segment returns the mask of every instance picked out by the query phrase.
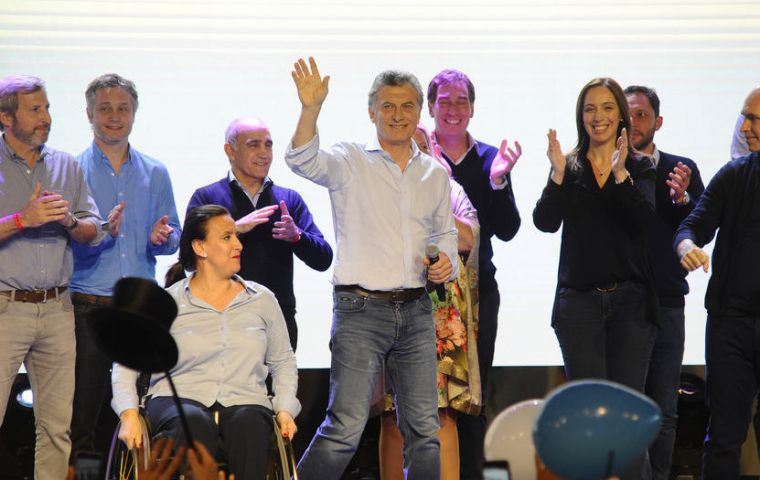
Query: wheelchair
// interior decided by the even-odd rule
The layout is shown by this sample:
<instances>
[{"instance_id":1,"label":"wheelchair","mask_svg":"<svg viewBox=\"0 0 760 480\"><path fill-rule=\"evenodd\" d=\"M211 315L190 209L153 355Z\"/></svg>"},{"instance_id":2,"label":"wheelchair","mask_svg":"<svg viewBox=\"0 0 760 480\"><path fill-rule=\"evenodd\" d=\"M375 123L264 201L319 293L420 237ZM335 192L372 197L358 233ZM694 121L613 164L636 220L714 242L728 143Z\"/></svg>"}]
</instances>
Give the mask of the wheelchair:
<instances>
[{"instance_id":1,"label":"wheelchair","mask_svg":"<svg viewBox=\"0 0 760 480\"><path fill-rule=\"evenodd\" d=\"M112 438L106 465L106 480L138 480L137 466L139 462L147 466L151 451L151 439L150 428L145 409L146 397L150 375L141 374L138 380L138 390L141 401L139 407L139 417L142 433L142 443L144 447L142 457L136 448L130 449L117 437L121 425L120 421L117 425ZM281 432L273 416L273 431L269 447L266 475L266 480L298 480L295 457L292 445L289 439L283 439ZM225 469L225 465L221 461L219 469ZM181 474L179 478L185 478ZM218 423L216 416L214 420Z\"/></svg>"}]
</instances>

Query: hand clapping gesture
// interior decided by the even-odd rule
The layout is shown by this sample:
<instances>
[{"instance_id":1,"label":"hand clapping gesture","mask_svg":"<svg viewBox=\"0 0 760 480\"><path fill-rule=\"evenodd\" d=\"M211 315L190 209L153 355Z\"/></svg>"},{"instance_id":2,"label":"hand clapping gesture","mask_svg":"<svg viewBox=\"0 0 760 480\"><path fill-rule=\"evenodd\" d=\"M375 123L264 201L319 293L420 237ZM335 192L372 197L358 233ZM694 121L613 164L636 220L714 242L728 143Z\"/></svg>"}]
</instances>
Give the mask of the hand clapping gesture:
<instances>
[{"instance_id":1,"label":"hand clapping gesture","mask_svg":"<svg viewBox=\"0 0 760 480\"><path fill-rule=\"evenodd\" d=\"M492 163L490 170L490 180L496 185L500 185L505 182L505 177L513 168L515 164L520 157L522 153L521 147L518 141L514 141L515 149L508 148L508 140L503 139L499 151Z\"/></svg>"},{"instance_id":2,"label":"hand clapping gesture","mask_svg":"<svg viewBox=\"0 0 760 480\"><path fill-rule=\"evenodd\" d=\"M616 181L619 182L623 181L629 175L625 165L628 153L628 136L625 128L623 128L620 135L617 140L616 149L612 156L611 167L611 171L614 176Z\"/></svg>"},{"instance_id":3,"label":"hand clapping gesture","mask_svg":"<svg viewBox=\"0 0 760 480\"><path fill-rule=\"evenodd\" d=\"M550 128L547 134L548 141L547 156L551 164L551 177L555 184L561 185L563 181L566 165L566 159L562 152L560 144L557 138L556 130Z\"/></svg>"},{"instance_id":4,"label":"hand clapping gesture","mask_svg":"<svg viewBox=\"0 0 760 480\"><path fill-rule=\"evenodd\" d=\"M672 201L679 204L683 202L686 195L686 191L690 183L691 169L680 161L669 175L669 179L666 181L666 185L670 187L670 197Z\"/></svg>"}]
</instances>

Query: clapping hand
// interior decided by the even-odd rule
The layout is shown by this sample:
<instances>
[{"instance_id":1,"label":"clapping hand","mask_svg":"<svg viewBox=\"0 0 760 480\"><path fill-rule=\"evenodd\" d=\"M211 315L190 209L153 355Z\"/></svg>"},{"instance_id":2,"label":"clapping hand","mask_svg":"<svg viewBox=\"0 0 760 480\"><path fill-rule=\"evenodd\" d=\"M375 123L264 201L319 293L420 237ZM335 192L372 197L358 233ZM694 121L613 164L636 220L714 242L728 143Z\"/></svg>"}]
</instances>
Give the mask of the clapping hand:
<instances>
[{"instance_id":1,"label":"clapping hand","mask_svg":"<svg viewBox=\"0 0 760 480\"><path fill-rule=\"evenodd\" d=\"M615 177L616 181L621 181L625 179L619 177L626 177L622 174L627 170L625 165L628 153L628 136L625 128L623 128L620 135L617 140L616 149L612 156L611 165L611 169L612 173Z\"/></svg>"},{"instance_id":2,"label":"clapping hand","mask_svg":"<svg viewBox=\"0 0 760 480\"><path fill-rule=\"evenodd\" d=\"M551 175L553 181L557 184L562 184L566 166L566 159L562 152L560 143L557 139L557 134L555 129L549 129L547 136L548 141L547 156L550 161L552 170Z\"/></svg>"},{"instance_id":3,"label":"clapping hand","mask_svg":"<svg viewBox=\"0 0 760 480\"><path fill-rule=\"evenodd\" d=\"M281 211L281 220L274 223L274 227L272 230L274 239L282 240L294 243L300 240L301 233L298 227L295 223L287 208L285 201L281 200L279 204L279 207Z\"/></svg>"},{"instance_id":4,"label":"clapping hand","mask_svg":"<svg viewBox=\"0 0 760 480\"><path fill-rule=\"evenodd\" d=\"M518 141L514 142L515 149L508 148L508 142L505 138L502 142L498 153L491 164L490 173L490 180L496 185L501 185L505 180L505 176L510 173L522 153L521 147Z\"/></svg>"},{"instance_id":5,"label":"clapping hand","mask_svg":"<svg viewBox=\"0 0 760 480\"><path fill-rule=\"evenodd\" d=\"M118 236L120 230L120 226L123 218L123 211L125 207L125 203L126 202L122 201L114 207L109 213L107 219L108 224L108 228L110 236L114 238Z\"/></svg>"},{"instance_id":6,"label":"clapping hand","mask_svg":"<svg viewBox=\"0 0 760 480\"><path fill-rule=\"evenodd\" d=\"M156 246L161 245L167 241L170 235L174 232L174 228L169 225L169 219L168 215L164 215L155 222L152 228L150 238L151 243Z\"/></svg>"},{"instance_id":7,"label":"clapping hand","mask_svg":"<svg viewBox=\"0 0 760 480\"><path fill-rule=\"evenodd\" d=\"M256 210L239 219L235 222L237 231L240 235L248 232L259 225L268 222L269 218L277 209L277 205L269 205Z\"/></svg>"},{"instance_id":8,"label":"clapping hand","mask_svg":"<svg viewBox=\"0 0 760 480\"><path fill-rule=\"evenodd\" d=\"M669 174L669 178L666 182L666 185L670 187L670 197L674 203L683 203L686 191L690 183L691 169L681 162L678 162L676 166Z\"/></svg>"}]
</instances>

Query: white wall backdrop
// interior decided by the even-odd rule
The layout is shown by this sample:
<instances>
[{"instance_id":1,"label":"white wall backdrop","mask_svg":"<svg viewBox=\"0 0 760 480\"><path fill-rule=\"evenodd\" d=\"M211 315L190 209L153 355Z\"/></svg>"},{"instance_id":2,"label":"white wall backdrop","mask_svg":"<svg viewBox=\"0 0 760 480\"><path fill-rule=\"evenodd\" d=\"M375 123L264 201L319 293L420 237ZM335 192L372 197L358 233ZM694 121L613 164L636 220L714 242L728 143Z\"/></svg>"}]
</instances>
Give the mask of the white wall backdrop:
<instances>
[{"instance_id":1,"label":"white wall backdrop","mask_svg":"<svg viewBox=\"0 0 760 480\"><path fill-rule=\"evenodd\" d=\"M194 0L112 1L0 0L0 76L18 72L45 78L54 119L49 145L77 154L91 141L83 94L88 81L100 74L113 71L137 82L140 102L131 145L165 162L170 170L181 218L193 189L221 178L228 168L222 148L224 128L233 117L256 114L269 124L276 142L272 179L302 193L327 238L335 244L327 192L291 174L281 159L300 109L290 75L291 63L300 56L315 55L323 73L332 75L331 92L321 114L320 129L323 142L366 139L373 129L366 114L366 93L376 73L392 67L415 72L424 87L441 68L454 67L469 73L476 86L477 98L471 132L481 140L498 145L502 138L521 141L524 153L513 173L514 188L523 223L515 239L507 244L497 241L495 258L502 297L496 365L561 365L558 346L549 322L555 284L560 234L542 234L532 226L532 210L548 175L545 131L555 127L565 150L574 145L574 105L581 86L595 76L613 76L623 85L636 83L655 87L661 96L664 124L655 140L660 149L694 158L707 181L728 158L732 129L747 91L760 82L760 11L757 2L681 0L658 1L562 0L420 0L204 1ZM295 273L300 339L298 354L300 368L329 366L328 340L331 306L330 272L316 273L299 264ZM699 272L690 275L692 290L687 307L687 363L703 363L704 292L707 276ZM160 262L161 275L173 258Z\"/></svg>"}]
</instances>

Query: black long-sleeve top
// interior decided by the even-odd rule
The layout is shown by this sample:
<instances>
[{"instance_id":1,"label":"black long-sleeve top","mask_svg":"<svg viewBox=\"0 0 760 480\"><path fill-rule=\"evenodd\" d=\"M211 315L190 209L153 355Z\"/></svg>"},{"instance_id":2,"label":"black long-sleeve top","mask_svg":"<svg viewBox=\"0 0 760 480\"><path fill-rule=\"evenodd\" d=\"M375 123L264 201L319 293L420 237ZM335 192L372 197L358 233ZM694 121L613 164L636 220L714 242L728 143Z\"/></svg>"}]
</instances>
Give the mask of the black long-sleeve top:
<instances>
[{"instance_id":1,"label":"black long-sleeve top","mask_svg":"<svg viewBox=\"0 0 760 480\"><path fill-rule=\"evenodd\" d=\"M479 263L479 280L481 291L495 286L495 276L496 268L492 261L493 253L491 239L494 235L502 241L510 241L518 231L521 222L519 212L516 205L511 182L511 175L507 174L507 184L504 189L494 190L490 185L490 171L492 163L499 151L496 147L477 141L458 165L449 162L452 172L452 176L464 189L466 194L477 211L480 228Z\"/></svg>"},{"instance_id":2,"label":"black long-sleeve top","mask_svg":"<svg viewBox=\"0 0 760 480\"><path fill-rule=\"evenodd\" d=\"M567 167L562 185L558 185L550 179L535 207L533 214L534 224L540 231L555 232L563 225L558 279L558 286L584 290L630 280L638 281L653 289L647 257L647 230L655 215L654 194L655 167L649 158L629 155L625 165L632 178L617 185L612 173L601 188L597 184L593 171L587 159L567 158Z\"/></svg>"},{"instance_id":3,"label":"black long-sleeve top","mask_svg":"<svg viewBox=\"0 0 760 480\"><path fill-rule=\"evenodd\" d=\"M757 276L760 269L760 153L753 154L730 162L720 169L708 184L697 205L677 230L673 245L674 250L681 241L688 238L700 247L710 242L718 229L711 265L713 272L708 284L705 302L709 314L719 315L731 310L754 313L760 313L760 281Z\"/></svg>"}]
</instances>

